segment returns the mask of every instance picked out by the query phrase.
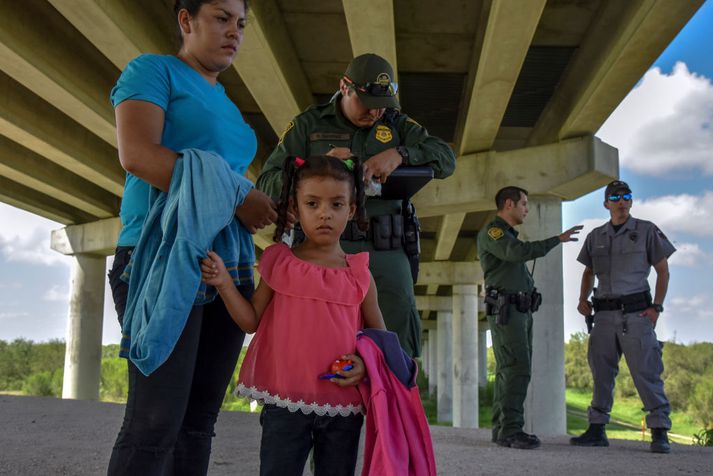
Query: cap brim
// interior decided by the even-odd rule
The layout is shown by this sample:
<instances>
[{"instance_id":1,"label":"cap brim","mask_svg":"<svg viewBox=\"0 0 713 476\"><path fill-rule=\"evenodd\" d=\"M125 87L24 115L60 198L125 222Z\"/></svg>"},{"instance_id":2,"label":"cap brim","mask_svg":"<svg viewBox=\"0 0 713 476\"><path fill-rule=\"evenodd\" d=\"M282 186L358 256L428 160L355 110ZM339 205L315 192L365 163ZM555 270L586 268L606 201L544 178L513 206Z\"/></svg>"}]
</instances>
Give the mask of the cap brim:
<instances>
[{"instance_id":1,"label":"cap brim","mask_svg":"<svg viewBox=\"0 0 713 476\"><path fill-rule=\"evenodd\" d=\"M364 106L368 109L374 109L389 108L400 109L399 103L396 97L386 96L373 96L363 92L356 90L358 96Z\"/></svg>"}]
</instances>

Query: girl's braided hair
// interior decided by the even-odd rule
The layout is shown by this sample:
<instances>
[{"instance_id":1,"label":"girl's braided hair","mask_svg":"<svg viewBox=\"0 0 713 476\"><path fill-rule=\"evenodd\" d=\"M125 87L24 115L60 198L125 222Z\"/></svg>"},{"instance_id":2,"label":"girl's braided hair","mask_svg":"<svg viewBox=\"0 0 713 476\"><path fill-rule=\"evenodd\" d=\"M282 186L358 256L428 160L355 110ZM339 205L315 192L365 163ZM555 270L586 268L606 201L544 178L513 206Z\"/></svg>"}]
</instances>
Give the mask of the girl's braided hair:
<instances>
[{"instance_id":1,"label":"girl's braided hair","mask_svg":"<svg viewBox=\"0 0 713 476\"><path fill-rule=\"evenodd\" d=\"M351 202L357 206L353 219L361 231L366 231L368 227L368 222L366 214L362 164L357 158L351 158L353 165L350 169L347 163L335 157L325 156L312 156L305 159L295 156L290 156L285 161L282 176L283 184L277 211L278 215L273 241L279 242L285 231L287 220L287 214L291 201L296 204L296 193L299 183L303 179L313 177L330 177L336 180L349 182L352 191Z\"/></svg>"}]
</instances>

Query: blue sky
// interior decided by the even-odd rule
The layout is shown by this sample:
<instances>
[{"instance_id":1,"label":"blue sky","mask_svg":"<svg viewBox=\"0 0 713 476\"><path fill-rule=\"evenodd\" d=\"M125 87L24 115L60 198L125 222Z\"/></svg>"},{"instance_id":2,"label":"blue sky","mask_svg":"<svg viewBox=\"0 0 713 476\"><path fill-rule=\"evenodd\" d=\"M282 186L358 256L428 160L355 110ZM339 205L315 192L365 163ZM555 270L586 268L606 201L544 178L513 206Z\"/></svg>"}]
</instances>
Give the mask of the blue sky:
<instances>
[{"instance_id":1,"label":"blue sky","mask_svg":"<svg viewBox=\"0 0 713 476\"><path fill-rule=\"evenodd\" d=\"M713 57L708 50L713 41L713 0L708 0L656 62L598 132L597 136L619 149L621 178L631 185L635 198L632 215L656 222L679 249L671 260L671 282L664 312L657 329L660 339L682 342L713 341L713 307L707 301L713 294L713 285L708 272L713 264L713 87ZM49 232L62 226L0 203L0 339L7 340L23 337L38 341L65 337L72 259L49 250ZM585 327L575 309L582 268L575 260L580 245L571 244L564 247L565 337ZM585 232L605 221L609 217L602 205L602 190L598 190L575 201L563 204L563 228L580 223L585 224ZM121 338L108 291L105 297L104 343L116 343Z\"/></svg>"}]
</instances>

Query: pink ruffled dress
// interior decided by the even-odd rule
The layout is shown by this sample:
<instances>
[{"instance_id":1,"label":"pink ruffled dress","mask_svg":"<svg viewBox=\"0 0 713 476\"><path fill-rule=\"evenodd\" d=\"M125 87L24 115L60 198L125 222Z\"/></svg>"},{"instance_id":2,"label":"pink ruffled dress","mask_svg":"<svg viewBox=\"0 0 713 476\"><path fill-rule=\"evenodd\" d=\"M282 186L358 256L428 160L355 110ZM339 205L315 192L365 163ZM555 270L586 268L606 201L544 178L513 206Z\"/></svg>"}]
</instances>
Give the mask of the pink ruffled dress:
<instances>
[{"instance_id":1,"label":"pink ruffled dress","mask_svg":"<svg viewBox=\"0 0 713 476\"><path fill-rule=\"evenodd\" d=\"M320 380L317 376L329 372L331 363L342 355L355 352L357 331L364 327L360 307L370 285L368 252L346 256L347 266L343 268L330 268L304 261L296 257L285 244L276 244L265 249L258 267L261 277L274 291L273 297L263 314L257 331L249 346L239 374L237 393L254 400L305 413L331 416L357 414L363 411L360 394L355 387L342 388L327 380Z\"/></svg>"}]
</instances>

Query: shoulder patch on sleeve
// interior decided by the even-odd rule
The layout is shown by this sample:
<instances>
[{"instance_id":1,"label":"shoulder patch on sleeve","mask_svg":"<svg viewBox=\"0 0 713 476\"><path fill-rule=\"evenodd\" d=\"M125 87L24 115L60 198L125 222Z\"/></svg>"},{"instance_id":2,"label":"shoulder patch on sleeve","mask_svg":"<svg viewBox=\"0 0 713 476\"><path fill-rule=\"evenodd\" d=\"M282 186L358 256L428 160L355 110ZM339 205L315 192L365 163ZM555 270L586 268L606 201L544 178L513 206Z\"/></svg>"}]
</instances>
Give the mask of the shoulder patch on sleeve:
<instances>
[{"instance_id":1,"label":"shoulder patch on sleeve","mask_svg":"<svg viewBox=\"0 0 713 476\"><path fill-rule=\"evenodd\" d=\"M282 133L279 138L278 145L282 143L286 135L294 126L294 121L290 121L283 132Z\"/></svg>"},{"instance_id":2,"label":"shoulder patch on sleeve","mask_svg":"<svg viewBox=\"0 0 713 476\"><path fill-rule=\"evenodd\" d=\"M657 227L654 227L655 234L660 238L665 240L668 241L669 241L665 234Z\"/></svg>"},{"instance_id":3,"label":"shoulder patch on sleeve","mask_svg":"<svg viewBox=\"0 0 713 476\"><path fill-rule=\"evenodd\" d=\"M501 239L504 235L504 231L500 228L496 226L489 228L488 232L488 236L493 240L497 240Z\"/></svg>"}]
</instances>

